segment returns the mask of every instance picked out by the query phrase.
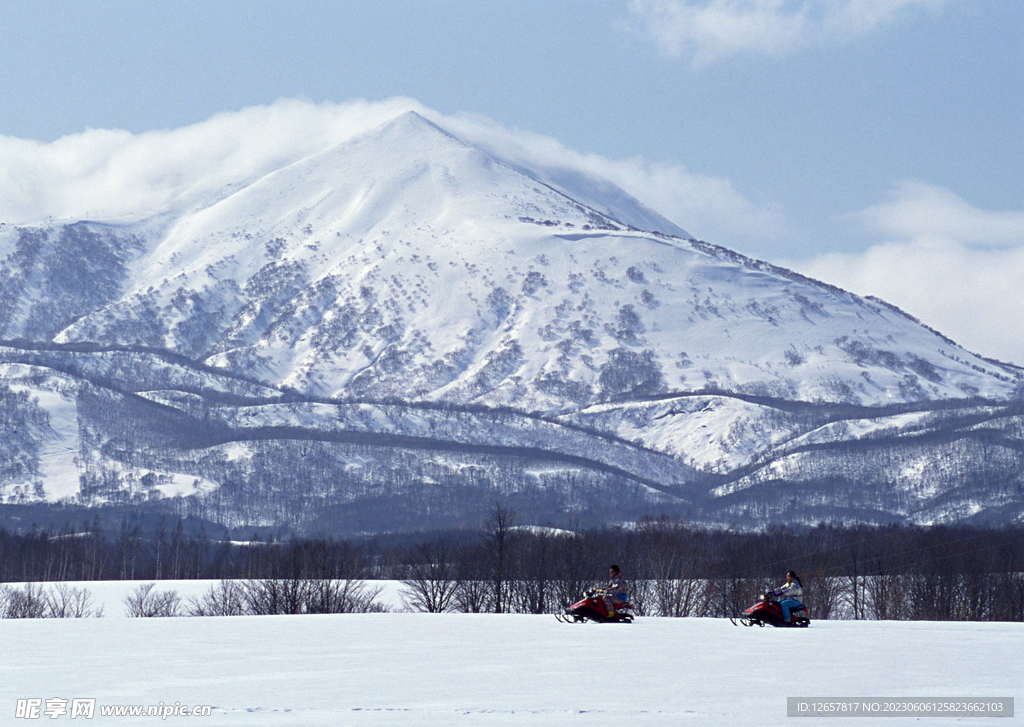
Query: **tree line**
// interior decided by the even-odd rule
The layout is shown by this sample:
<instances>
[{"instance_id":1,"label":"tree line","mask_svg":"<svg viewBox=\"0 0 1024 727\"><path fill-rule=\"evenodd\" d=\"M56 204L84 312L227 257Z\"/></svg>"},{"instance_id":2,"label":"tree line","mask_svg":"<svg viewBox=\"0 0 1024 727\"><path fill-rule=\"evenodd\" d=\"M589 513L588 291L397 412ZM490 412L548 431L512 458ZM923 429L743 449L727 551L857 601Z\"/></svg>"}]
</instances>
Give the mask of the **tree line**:
<instances>
[{"instance_id":1,"label":"tree line","mask_svg":"<svg viewBox=\"0 0 1024 727\"><path fill-rule=\"evenodd\" d=\"M116 530L93 525L14 532L0 529L0 583L118 580L156 581L198 579L220 580L205 604L193 604L200 613L304 613L370 610L375 592L366 581L401 580L404 603L413 610L436 612L555 613L604 580L609 563L619 564L630 582L632 606L640 616L735 616L768 589L780 585L787 570L800 574L812 618L928 620L1024 621L1024 527L818 525L814 527L772 527L756 532L700 527L669 517L644 519L630 526L560 529L519 526L514 510L497 503L477 529L352 539L253 536L243 541L209 536L202 527L186 527L183 520L163 521L145 531L126 519ZM66 609L76 593L57 593L57 610ZM147 608L148 592L140 597L139 611Z\"/></svg>"}]
</instances>

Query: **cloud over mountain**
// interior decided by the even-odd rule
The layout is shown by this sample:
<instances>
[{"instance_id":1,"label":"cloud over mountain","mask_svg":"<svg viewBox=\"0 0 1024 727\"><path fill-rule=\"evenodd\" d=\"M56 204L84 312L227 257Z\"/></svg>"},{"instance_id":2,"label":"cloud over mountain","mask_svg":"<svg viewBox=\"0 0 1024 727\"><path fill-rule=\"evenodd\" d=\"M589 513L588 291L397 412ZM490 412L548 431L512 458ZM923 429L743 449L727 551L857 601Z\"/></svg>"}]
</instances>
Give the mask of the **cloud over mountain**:
<instances>
[{"instance_id":1,"label":"cloud over mountain","mask_svg":"<svg viewBox=\"0 0 1024 727\"><path fill-rule=\"evenodd\" d=\"M808 275L826 280L863 295L875 295L902 307L955 338L969 349L1015 363L1024 362L1024 344L1017 333L1024 325L1024 299L1019 281L1024 280L1024 212L1011 210L982 210L947 189L909 179L897 186L888 200L863 210L855 218L870 234L882 240L862 252L824 254L808 260L789 260L785 264Z\"/></svg>"},{"instance_id":2,"label":"cloud over mountain","mask_svg":"<svg viewBox=\"0 0 1024 727\"><path fill-rule=\"evenodd\" d=\"M635 158L619 160L578 152L551 138L502 126L487 118L469 114L446 117L409 98L394 98L378 102L316 103L291 99L217 115L200 123L181 128L132 134L121 130L91 130L45 143L0 136L0 221L17 224L53 220L106 219L161 211L230 184L245 185L288 163L352 138L409 109L440 123L468 141L508 161L519 164L553 180L568 169L606 179L683 227L706 239L715 239L717 229L733 235L780 235L785 227L781 210L749 200L726 179L692 172L684 166Z\"/></svg>"},{"instance_id":3,"label":"cloud over mountain","mask_svg":"<svg viewBox=\"0 0 1024 727\"><path fill-rule=\"evenodd\" d=\"M120 130L90 130L45 143L0 136L0 222L11 224L89 219L132 219L187 205L214 190L245 186L274 170L349 139L405 111L413 110L499 157L513 162L554 183L569 169L609 181L701 239L739 248L742 240L778 240L788 233L787 211L771 201L751 200L728 179L694 172L683 165L639 158L615 159L576 151L549 137L506 127L479 115L446 116L426 108L413 99L395 98L382 101L354 101L338 104L288 99L218 115L187 127L134 134ZM1022 212L979 210L950 191L918 180L899 183L890 197L863 210L855 218L861 228L864 253L829 253L810 260L774 260L820 279L890 300L977 351L1014 361L1024 361L1024 351L1015 333L1024 304L1015 281L1021 279ZM862 24L882 23L891 16L872 3L859 4ZM746 6L733 3L707 5L737 14ZM776 3L756 6L763 12L787 13L784 7ZM854 16L854 6L847 2L835 17ZM653 3L637 5L637 12L656 9Z\"/></svg>"}]
</instances>

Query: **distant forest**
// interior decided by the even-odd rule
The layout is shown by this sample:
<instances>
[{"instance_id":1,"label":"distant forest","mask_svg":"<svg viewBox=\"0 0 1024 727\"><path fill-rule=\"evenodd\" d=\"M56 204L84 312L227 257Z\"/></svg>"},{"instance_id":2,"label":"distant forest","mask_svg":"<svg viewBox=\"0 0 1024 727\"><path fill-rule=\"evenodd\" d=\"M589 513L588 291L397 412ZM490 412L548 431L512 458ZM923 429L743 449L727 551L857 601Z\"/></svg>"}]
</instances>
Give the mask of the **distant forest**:
<instances>
[{"instance_id":1,"label":"distant forest","mask_svg":"<svg viewBox=\"0 0 1024 727\"><path fill-rule=\"evenodd\" d=\"M152 586L137 591L139 615L213 615L225 613L298 613L382 610L373 603L375 580L401 580L408 607L422 611L556 613L604 579L609 563L619 564L631 585L631 603L639 616L736 616L768 589L782 585L786 571L795 570L802 579L812 619L854 619L1024 621L1024 528L1004 528L823 525L812 527L773 527L759 533L699 528L671 518L645 519L633 526L582 529L574 532L518 526L513 509L497 504L476 530L343 539L255 536L245 541L221 539L186 521L161 521L146 531L126 519L118 528L92 526L0 531L0 582L37 584L26 586L0 586L0 616L59 615L52 609L25 610L26 598L43 602L43 583L107 580L159 581L189 579L220 580L203 603L173 609L168 613L145 613Z\"/></svg>"}]
</instances>

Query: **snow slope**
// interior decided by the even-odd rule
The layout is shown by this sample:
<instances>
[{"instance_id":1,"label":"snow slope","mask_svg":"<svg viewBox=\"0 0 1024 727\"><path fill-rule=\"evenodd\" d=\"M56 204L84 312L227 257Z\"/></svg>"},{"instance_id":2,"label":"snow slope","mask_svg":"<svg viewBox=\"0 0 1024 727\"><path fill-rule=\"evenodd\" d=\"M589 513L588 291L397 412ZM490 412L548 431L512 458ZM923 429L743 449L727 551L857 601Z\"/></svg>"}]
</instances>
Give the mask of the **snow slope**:
<instances>
[{"instance_id":1,"label":"snow slope","mask_svg":"<svg viewBox=\"0 0 1024 727\"><path fill-rule=\"evenodd\" d=\"M149 619L18 620L2 622L6 656L0 666L0 711L8 724L38 724L13 718L18 699L95 698L97 714L88 724L155 724L156 717L100 717L99 707L123 704L213 706L207 718L168 717L163 723L253 727L351 725L570 725L621 724L652 726L777 724L786 721L787 697L1017 697L1024 696L1019 666L1024 644L1024 623L816 622L807 630L745 629L717 619L639 619L632 626L562 625L549 616L388 614L358 615ZM884 722L942 725L957 724L956 718L914 718ZM968 725L1008 725L1015 720L971 717ZM64 725L66 716L39 721Z\"/></svg>"},{"instance_id":2,"label":"snow slope","mask_svg":"<svg viewBox=\"0 0 1024 727\"><path fill-rule=\"evenodd\" d=\"M0 256L13 304L0 318L0 339L163 348L198 362L312 395L343 398L390 397L556 411L651 393L723 390L872 405L909 401L1009 396L1019 372L969 353L896 310L697 240L610 185L566 172L533 175L453 136L413 111L357 137L294 162L242 187L229 186L128 227L88 222L59 229L10 229L0 236ZM84 267L104 283L68 282Z\"/></svg>"}]
</instances>

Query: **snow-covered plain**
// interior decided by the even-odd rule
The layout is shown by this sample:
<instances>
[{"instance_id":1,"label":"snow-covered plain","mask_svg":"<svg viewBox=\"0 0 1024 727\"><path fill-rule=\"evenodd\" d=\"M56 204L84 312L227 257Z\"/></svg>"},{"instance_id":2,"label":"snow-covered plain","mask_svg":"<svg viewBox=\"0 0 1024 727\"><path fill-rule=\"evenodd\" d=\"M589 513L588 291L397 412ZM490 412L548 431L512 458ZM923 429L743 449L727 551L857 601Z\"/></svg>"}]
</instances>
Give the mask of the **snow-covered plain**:
<instances>
[{"instance_id":1,"label":"snow-covered plain","mask_svg":"<svg viewBox=\"0 0 1024 727\"><path fill-rule=\"evenodd\" d=\"M202 724L222 726L439 725L773 725L787 720L787 697L919 697L992 698L1024 696L1021 656L1024 651L1024 624L818 621L805 631L735 627L725 619L640 618L629 626L559 624L552 616L392 613L352 615L129 619L117 601L104 603L105 618L0 621L5 656L0 666L0 724L61 724L71 716L15 718L18 699L96 699L95 717L85 724ZM210 705L209 717L101 717L101 705ZM923 716L871 721L867 724L1003 725L1015 723L1012 719ZM96 603L115 591L100 585L93 592ZM389 602L398 594L393 584L381 595ZM827 720L828 724L850 724L849 719Z\"/></svg>"}]
</instances>

